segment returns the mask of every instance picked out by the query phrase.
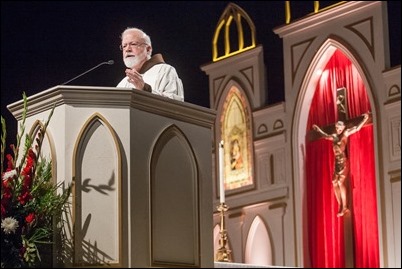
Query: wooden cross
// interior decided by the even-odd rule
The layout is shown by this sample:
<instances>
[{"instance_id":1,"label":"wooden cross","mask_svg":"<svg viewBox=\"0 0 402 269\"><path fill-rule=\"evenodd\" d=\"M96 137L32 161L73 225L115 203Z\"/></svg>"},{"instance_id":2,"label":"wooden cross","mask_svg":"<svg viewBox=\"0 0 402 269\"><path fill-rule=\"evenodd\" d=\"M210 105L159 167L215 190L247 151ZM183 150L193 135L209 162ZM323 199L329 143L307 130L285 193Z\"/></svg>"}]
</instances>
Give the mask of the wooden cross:
<instances>
[{"instance_id":1,"label":"wooden cross","mask_svg":"<svg viewBox=\"0 0 402 269\"><path fill-rule=\"evenodd\" d=\"M364 117L363 115L352 119L349 118L348 111L348 104L347 99L346 88L342 87L337 89L336 97L336 101L338 117L338 121L343 121L345 125L345 129L348 129L354 126L358 126L362 121ZM353 233L352 220L349 213L348 215L343 215L344 225L344 234L345 246L344 250L345 256L345 267L353 267L354 262L353 251ZM307 137L308 141L313 141L322 138L320 133L312 129L307 133ZM335 125L336 123L326 126L320 127L324 132L328 134L332 134L336 133ZM350 197L349 179L343 183L347 186L348 192L347 196ZM371 121L371 117L364 123L367 124ZM349 202L349 206L351 206L351 200L353 199L348 198Z\"/></svg>"},{"instance_id":2,"label":"wooden cross","mask_svg":"<svg viewBox=\"0 0 402 269\"><path fill-rule=\"evenodd\" d=\"M348 111L346 96L346 88L344 87L337 89L336 100L338 116L338 120L346 123L346 122L348 119L348 115L347 111Z\"/></svg>"},{"instance_id":3,"label":"wooden cross","mask_svg":"<svg viewBox=\"0 0 402 269\"><path fill-rule=\"evenodd\" d=\"M347 91L346 87L342 87L337 89L336 98L337 111L338 117L338 121L343 121L345 125L345 130L353 126L357 126L362 120L364 116L359 116L355 118L350 119L348 113L348 106L346 90ZM314 141L323 137L317 132L311 129L307 134L308 141ZM328 134L335 133L335 123L326 126L320 127L322 130ZM368 121L364 125L371 123L371 116Z\"/></svg>"}]
</instances>

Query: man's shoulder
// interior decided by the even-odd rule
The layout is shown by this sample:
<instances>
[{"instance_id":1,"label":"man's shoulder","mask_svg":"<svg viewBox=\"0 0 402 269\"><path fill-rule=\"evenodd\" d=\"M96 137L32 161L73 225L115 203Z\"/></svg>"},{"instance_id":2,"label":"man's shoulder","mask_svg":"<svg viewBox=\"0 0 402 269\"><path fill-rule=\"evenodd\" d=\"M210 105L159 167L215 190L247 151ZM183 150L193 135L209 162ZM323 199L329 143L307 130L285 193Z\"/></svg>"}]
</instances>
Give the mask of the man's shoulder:
<instances>
[{"instance_id":1,"label":"man's shoulder","mask_svg":"<svg viewBox=\"0 0 402 269\"><path fill-rule=\"evenodd\" d=\"M148 71L154 70L165 71L174 70L175 72L175 68L171 65L166 63L160 63L153 65Z\"/></svg>"}]
</instances>

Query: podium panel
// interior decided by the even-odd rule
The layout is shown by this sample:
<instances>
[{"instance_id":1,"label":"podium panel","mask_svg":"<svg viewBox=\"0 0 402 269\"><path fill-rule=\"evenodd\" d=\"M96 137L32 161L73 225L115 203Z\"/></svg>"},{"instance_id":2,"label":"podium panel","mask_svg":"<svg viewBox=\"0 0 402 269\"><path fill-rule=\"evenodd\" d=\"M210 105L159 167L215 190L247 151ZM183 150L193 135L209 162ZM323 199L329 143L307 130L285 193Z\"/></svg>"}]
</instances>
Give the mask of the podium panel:
<instances>
[{"instance_id":1,"label":"podium panel","mask_svg":"<svg viewBox=\"0 0 402 269\"><path fill-rule=\"evenodd\" d=\"M150 93L126 88L74 86L57 86L28 97L27 129L38 120L45 119L55 103L56 107L47 130L47 145L43 153L50 155L55 162L54 177L59 182L73 183L71 207L64 226L62 238L54 254L54 266L69 267L95 266L100 267L213 267L214 260L212 226L213 210L212 199L213 127L215 119L215 112L207 108L154 95ZM22 120L22 100L7 106L17 120Z\"/></svg>"}]
</instances>

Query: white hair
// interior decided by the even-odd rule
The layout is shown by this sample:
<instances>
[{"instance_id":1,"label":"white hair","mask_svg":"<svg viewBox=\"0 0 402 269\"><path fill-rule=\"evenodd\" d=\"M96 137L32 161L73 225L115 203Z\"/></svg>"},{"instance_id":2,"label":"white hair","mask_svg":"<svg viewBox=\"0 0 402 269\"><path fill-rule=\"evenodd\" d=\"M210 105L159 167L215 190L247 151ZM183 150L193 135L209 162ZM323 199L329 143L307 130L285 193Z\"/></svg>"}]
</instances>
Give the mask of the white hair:
<instances>
[{"instance_id":1,"label":"white hair","mask_svg":"<svg viewBox=\"0 0 402 269\"><path fill-rule=\"evenodd\" d=\"M146 44L152 47L151 40L151 38L141 29L134 27L129 27L125 29L121 35L121 39L122 39L124 35L128 32L137 32L141 34L141 37Z\"/></svg>"}]
</instances>

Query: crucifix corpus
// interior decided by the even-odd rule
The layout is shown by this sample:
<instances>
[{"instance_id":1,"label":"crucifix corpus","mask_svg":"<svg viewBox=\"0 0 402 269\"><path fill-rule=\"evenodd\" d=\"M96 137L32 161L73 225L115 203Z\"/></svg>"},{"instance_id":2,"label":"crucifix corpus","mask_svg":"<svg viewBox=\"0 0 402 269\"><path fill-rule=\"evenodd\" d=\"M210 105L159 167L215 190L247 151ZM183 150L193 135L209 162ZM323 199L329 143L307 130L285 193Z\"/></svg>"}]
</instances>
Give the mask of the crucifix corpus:
<instances>
[{"instance_id":1,"label":"crucifix corpus","mask_svg":"<svg viewBox=\"0 0 402 269\"><path fill-rule=\"evenodd\" d=\"M313 123L313 128L316 133L316 138L322 137L328 140L332 141L332 145L334 154L334 171L332 181L335 196L339 206L337 216L340 217L349 212L348 201L348 190L345 182L349 175L349 165L347 151L348 137L357 132L368 122L369 118L368 112L354 119L349 119L347 111L346 88L339 88L337 91L337 98L336 100L338 116L338 122L332 125L321 128L314 124Z\"/></svg>"}]
</instances>

